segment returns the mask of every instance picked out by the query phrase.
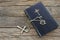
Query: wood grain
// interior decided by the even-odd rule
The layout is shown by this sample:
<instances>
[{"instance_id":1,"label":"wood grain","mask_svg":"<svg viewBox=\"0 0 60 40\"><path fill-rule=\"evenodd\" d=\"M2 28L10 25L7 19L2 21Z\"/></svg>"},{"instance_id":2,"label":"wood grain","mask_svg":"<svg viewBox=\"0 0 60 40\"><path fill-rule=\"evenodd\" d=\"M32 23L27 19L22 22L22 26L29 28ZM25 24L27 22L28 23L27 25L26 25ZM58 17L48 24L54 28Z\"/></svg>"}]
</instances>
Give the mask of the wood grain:
<instances>
[{"instance_id":1,"label":"wood grain","mask_svg":"<svg viewBox=\"0 0 60 40\"><path fill-rule=\"evenodd\" d=\"M10 37L17 36L38 36L38 35L34 28L33 29L29 29L31 30L27 33L24 32L22 35L20 32L21 30L17 28L8 28L10 29L6 28L0 28L0 37L8 37L12 36ZM60 29L57 29L53 31L46 34L45 36L49 36L56 37L54 36L59 37L60 37Z\"/></svg>"},{"instance_id":2,"label":"wood grain","mask_svg":"<svg viewBox=\"0 0 60 40\"><path fill-rule=\"evenodd\" d=\"M22 26L26 25L28 27L33 28L33 27L30 21L27 17L0 17L0 25L1 29L3 27L13 27L11 28L18 26L16 25ZM55 20L59 25L60 26L60 18L54 18ZM59 28L60 28L60 27L59 27Z\"/></svg>"},{"instance_id":3,"label":"wood grain","mask_svg":"<svg viewBox=\"0 0 60 40\"><path fill-rule=\"evenodd\" d=\"M3 38L5 37L1 38L0 39L3 40L59 40L60 38L60 37L50 37L46 36L39 38L41 37L35 36L18 36L16 37L7 37Z\"/></svg>"},{"instance_id":4,"label":"wood grain","mask_svg":"<svg viewBox=\"0 0 60 40\"><path fill-rule=\"evenodd\" d=\"M31 6L12 6L10 7L0 7L0 16L3 16L14 17L26 16L24 10L29 7ZM59 14L60 16L60 7L46 7L47 9L53 17L60 17Z\"/></svg>"},{"instance_id":5,"label":"wood grain","mask_svg":"<svg viewBox=\"0 0 60 40\"><path fill-rule=\"evenodd\" d=\"M0 0L0 40L60 40L60 0ZM47 9L50 13L54 19L55 19L58 24L59 25L57 29L49 33L42 37L39 37L36 32L34 28L31 24L29 20L26 16L24 12L25 9L39 2L42 2ZM30 31L27 33L24 32L22 35L20 32L21 30L16 27L18 25L22 27L25 25L29 28L30 28Z\"/></svg>"},{"instance_id":6,"label":"wood grain","mask_svg":"<svg viewBox=\"0 0 60 40\"><path fill-rule=\"evenodd\" d=\"M14 17L21 16L25 16L24 10L29 6L12 6L10 7L0 7L0 16L16 16Z\"/></svg>"},{"instance_id":7,"label":"wood grain","mask_svg":"<svg viewBox=\"0 0 60 40\"><path fill-rule=\"evenodd\" d=\"M7 27L5 26L9 27L7 26L14 27L15 26L16 28L17 25L22 26L26 25L27 24L26 21L26 17L0 17L0 27L5 27L3 26ZM23 24L24 24L25 25L23 25Z\"/></svg>"},{"instance_id":8,"label":"wood grain","mask_svg":"<svg viewBox=\"0 0 60 40\"><path fill-rule=\"evenodd\" d=\"M32 5L38 2L44 2L42 3L46 5L44 6L58 6L59 5L60 7L59 3L60 5L59 1L51 0L14 0L16 1L12 0L4 0L7 2L5 2L1 0L0 3L1 1L0 6L5 6L18 5ZM10 2L9 3L9 1L10 1ZM51 3L52 2L54 3Z\"/></svg>"}]
</instances>

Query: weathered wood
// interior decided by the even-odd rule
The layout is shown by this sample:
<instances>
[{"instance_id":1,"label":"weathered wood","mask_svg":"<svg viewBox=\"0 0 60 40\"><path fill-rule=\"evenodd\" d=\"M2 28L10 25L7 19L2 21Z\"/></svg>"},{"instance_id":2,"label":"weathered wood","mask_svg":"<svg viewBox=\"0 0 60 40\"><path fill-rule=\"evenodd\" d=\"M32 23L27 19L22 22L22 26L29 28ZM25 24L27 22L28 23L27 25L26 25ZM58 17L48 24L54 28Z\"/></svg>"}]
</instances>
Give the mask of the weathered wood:
<instances>
[{"instance_id":1,"label":"weathered wood","mask_svg":"<svg viewBox=\"0 0 60 40\"><path fill-rule=\"evenodd\" d=\"M58 0L41 0L42 3L46 5L47 6L60 6L60 1ZM39 2L40 0L36 0Z\"/></svg>"},{"instance_id":2,"label":"weathered wood","mask_svg":"<svg viewBox=\"0 0 60 40\"><path fill-rule=\"evenodd\" d=\"M36 29L29 29L31 30L27 33L24 32L22 35L20 32L21 30L17 28L0 28L0 37L8 37L21 36L38 36L35 30ZM46 36L53 36L56 37L54 36L60 37L60 29L57 29L45 35Z\"/></svg>"},{"instance_id":3,"label":"weathered wood","mask_svg":"<svg viewBox=\"0 0 60 40\"><path fill-rule=\"evenodd\" d=\"M8 27L9 25L10 27L15 26L16 28L17 25L22 26L23 26L23 23L25 26L26 22L26 17L0 17L0 27L3 26L1 27L6 26Z\"/></svg>"},{"instance_id":4,"label":"weathered wood","mask_svg":"<svg viewBox=\"0 0 60 40\"><path fill-rule=\"evenodd\" d=\"M60 0L0 0L0 40L60 40ZM40 38L40 36L39 38L35 30L29 21L24 12L24 10L32 5L36 4L37 3L39 2L42 2L45 6L47 9L51 14L59 25L59 27L55 30L51 32ZM26 25L29 29L30 27L30 31L27 33L24 32L22 35L20 32L21 30L16 27L17 25L21 26Z\"/></svg>"},{"instance_id":5,"label":"weathered wood","mask_svg":"<svg viewBox=\"0 0 60 40\"><path fill-rule=\"evenodd\" d=\"M54 37L46 36L42 37L34 36L19 36L15 37L6 37L0 38L0 40L60 40L60 37Z\"/></svg>"},{"instance_id":6,"label":"weathered wood","mask_svg":"<svg viewBox=\"0 0 60 40\"><path fill-rule=\"evenodd\" d=\"M11 7L0 7L0 16L25 16L24 9L27 7L21 6L13 6ZM22 10L23 10L23 11L22 12Z\"/></svg>"},{"instance_id":7,"label":"weathered wood","mask_svg":"<svg viewBox=\"0 0 60 40\"><path fill-rule=\"evenodd\" d=\"M27 17L0 17L0 27L13 27L11 28L18 26L16 25L23 26L23 24L27 26L28 27L33 28L32 25ZM59 25L60 26L60 18L54 18ZM59 27L59 28L60 28L60 27Z\"/></svg>"},{"instance_id":8,"label":"weathered wood","mask_svg":"<svg viewBox=\"0 0 60 40\"><path fill-rule=\"evenodd\" d=\"M51 10L53 14L55 17L60 17L60 7L51 7ZM55 15L56 15L57 16L55 16Z\"/></svg>"},{"instance_id":9,"label":"weathered wood","mask_svg":"<svg viewBox=\"0 0 60 40\"><path fill-rule=\"evenodd\" d=\"M41 37L35 36L19 36L17 38L15 37L12 38L10 37L5 38L7 37L4 38L0 38L0 40L60 40L60 37L50 37L46 36L39 38Z\"/></svg>"},{"instance_id":10,"label":"weathered wood","mask_svg":"<svg viewBox=\"0 0 60 40\"><path fill-rule=\"evenodd\" d=\"M38 2L42 2L46 5L44 6L60 6L60 5L59 1L53 0L5 0L5 3L4 0L3 1L1 0L0 3L1 1L0 6L5 6L18 5L32 5ZM9 1L10 1L10 2L9 3ZM52 4L52 2L53 2L53 3Z\"/></svg>"},{"instance_id":11,"label":"weathered wood","mask_svg":"<svg viewBox=\"0 0 60 40\"><path fill-rule=\"evenodd\" d=\"M48 37L46 36L42 38L34 36L19 36L18 38L14 37L14 38L9 37L5 38L7 37L3 38L0 38L0 40L57 40L58 39L59 40L60 37Z\"/></svg>"},{"instance_id":12,"label":"weathered wood","mask_svg":"<svg viewBox=\"0 0 60 40\"><path fill-rule=\"evenodd\" d=\"M0 16L8 16L15 17L20 16L18 17L22 16L26 16L24 12L25 9L29 7L30 6L12 6L10 7L0 7ZM60 17L59 15L60 13L60 7L46 7L47 9L53 17Z\"/></svg>"},{"instance_id":13,"label":"weathered wood","mask_svg":"<svg viewBox=\"0 0 60 40\"><path fill-rule=\"evenodd\" d=\"M53 37L45 36L40 39L44 40L60 40L60 37Z\"/></svg>"}]
</instances>

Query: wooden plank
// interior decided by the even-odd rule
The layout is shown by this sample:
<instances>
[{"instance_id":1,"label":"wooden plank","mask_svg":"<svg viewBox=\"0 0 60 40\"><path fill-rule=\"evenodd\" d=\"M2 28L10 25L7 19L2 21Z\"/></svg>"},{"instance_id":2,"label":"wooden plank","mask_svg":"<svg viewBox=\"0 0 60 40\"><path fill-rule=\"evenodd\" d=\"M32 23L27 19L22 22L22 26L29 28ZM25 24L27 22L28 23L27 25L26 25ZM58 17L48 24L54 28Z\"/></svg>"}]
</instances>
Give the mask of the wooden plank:
<instances>
[{"instance_id":1,"label":"wooden plank","mask_svg":"<svg viewBox=\"0 0 60 40\"><path fill-rule=\"evenodd\" d=\"M59 5L60 6L60 4L59 1L55 1L55 0L6 0L6 1L10 1L10 2L4 2L4 0L2 1L2 3L0 3L0 6L12 6L12 5L32 5L38 2L43 2L45 4L45 6L58 6ZM0 1L1 2L1 1ZM52 3L53 2L53 3Z\"/></svg>"},{"instance_id":2,"label":"wooden plank","mask_svg":"<svg viewBox=\"0 0 60 40\"><path fill-rule=\"evenodd\" d=\"M54 18L58 25L60 26L60 18ZM58 28L60 28L59 26Z\"/></svg>"},{"instance_id":3,"label":"wooden plank","mask_svg":"<svg viewBox=\"0 0 60 40\"><path fill-rule=\"evenodd\" d=\"M16 16L14 17L19 16L25 16L24 10L28 7L30 6L12 6L10 7L0 7L0 16Z\"/></svg>"},{"instance_id":4,"label":"wooden plank","mask_svg":"<svg viewBox=\"0 0 60 40\"><path fill-rule=\"evenodd\" d=\"M14 2L12 1L16 2L20 1L21 2L33 1L37 1L35 0L0 0L0 2L4 2L9 1Z\"/></svg>"},{"instance_id":5,"label":"wooden plank","mask_svg":"<svg viewBox=\"0 0 60 40\"><path fill-rule=\"evenodd\" d=\"M10 2L4 2L0 3L0 6L8 6L19 5L30 5L36 3L36 1L29 1L25 0L27 1L19 0L14 1L16 0L10 0Z\"/></svg>"},{"instance_id":6,"label":"wooden plank","mask_svg":"<svg viewBox=\"0 0 60 40\"><path fill-rule=\"evenodd\" d=\"M52 37L46 36L42 37L34 36L18 36L16 37L11 37L13 38L9 37L6 37L0 38L0 40L60 40L60 37Z\"/></svg>"},{"instance_id":7,"label":"wooden plank","mask_svg":"<svg viewBox=\"0 0 60 40\"><path fill-rule=\"evenodd\" d=\"M40 39L44 40L60 40L60 37L51 37L45 36Z\"/></svg>"},{"instance_id":8,"label":"wooden plank","mask_svg":"<svg viewBox=\"0 0 60 40\"><path fill-rule=\"evenodd\" d=\"M60 17L60 7L51 7L51 10L53 14L55 17ZM56 15L57 16L55 16L55 15Z\"/></svg>"},{"instance_id":9,"label":"wooden plank","mask_svg":"<svg viewBox=\"0 0 60 40\"><path fill-rule=\"evenodd\" d=\"M20 16L18 17L22 16L26 16L24 12L25 9L31 6L11 6L9 7L0 7L0 16L8 16L15 17ZM60 13L60 7L46 7L47 9L53 17L60 17L59 15Z\"/></svg>"},{"instance_id":10,"label":"wooden plank","mask_svg":"<svg viewBox=\"0 0 60 40\"><path fill-rule=\"evenodd\" d=\"M58 0L41 0L41 2L46 6L60 6L60 1ZM36 0L39 2L40 0Z\"/></svg>"},{"instance_id":11,"label":"wooden plank","mask_svg":"<svg viewBox=\"0 0 60 40\"><path fill-rule=\"evenodd\" d=\"M59 40L60 38L60 37L50 37L46 36L39 38L41 37L33 36L18 36L18 38L14 37L13 38L7 37L8 38L4 37L6 38L0 38L2 40L28 40L26 39L31 40Z\"/></svg>"},{"instance_id":12,"label":"wooden plank","mask_svg":"<svg viewBox=\"0 0 60 40\"><path fill-rule=\"evenodd\" d=\"M9 28L13 27L11 28L16 28L17 25L22 26L23 26L23 24L27 26L28 27L33 28L33 27L28 18L26 17L0 17L0 28L5 28L5 27ZM60 27L60 18L54 18L59 25ZM58 28L60 28L59 26Z\"/></svg>"},{"instance_id":13,"label":"wooden plank","mask_svg":"<svg viewBox=\"0 0 60 40\"><path fill-rule=\"evenodd\" d=\"M22 26L24 25L22 24L26 25L27 24L26 21L26 17L0 17L0 27L5 27L3 26L8 27L14 27L15 26L16 28L17 25Z\"/></svg>"},{"instance_id":14,"label":"wooden plank","mask_svg":"<svg viewBox=\"0 0 60 40\"><path fill-rule=\"evenodd\" d=\"M60 0L55 0L56 2L56 4L54 5L60 6Z\"/></svg>"},{"instance_id":15,"label":"wooden plank","mask_svg":"<svg viewBox=\"0 0 60 40\"><path fill-rule=\"evenodd\" d=\"M48 11L49 13L50 11L50 16L51 14L54 18L57 17L55 18L60 18L60 7L46 7Z\"/></svg>"},{"instance_id":16,"label":"wooden plank","mask_svg":"<svg viewBox=\"0 0 60 40\"><path fill-rule=\"evenodd\" d=\"M20 36L38 36L35 30L36 29L29 29L31 30L27 33L24 32L22 35L20 32L21 30L17 28L0 28L0 37L7 37L11 36L9 37ZM56 37L54 36L60 37L60 29L57 29L45 35L46 36L51 36Z\"/></svg>"}]
</instances>

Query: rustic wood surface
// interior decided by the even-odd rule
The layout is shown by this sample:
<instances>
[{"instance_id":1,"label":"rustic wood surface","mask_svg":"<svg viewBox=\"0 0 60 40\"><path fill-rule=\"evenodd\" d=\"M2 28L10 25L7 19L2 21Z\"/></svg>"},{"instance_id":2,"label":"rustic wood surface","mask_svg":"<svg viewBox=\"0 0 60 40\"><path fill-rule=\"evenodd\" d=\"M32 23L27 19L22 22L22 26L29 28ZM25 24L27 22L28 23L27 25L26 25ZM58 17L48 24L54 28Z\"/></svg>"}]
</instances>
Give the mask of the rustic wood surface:
<instances>
[{"instance_id":1,"label":"rustic wood surface","mask_svg":"<svg viewBox=\"0 0 60 40\"><path fill-rule=\"evenodd\" d=\"M0 0L0 40L60 40L60 0ZM57 29L49 33L42 37L39 37L36 32L35 30L29 21L24 12L24 10L32 5L36 4L37 3L39 2L42 2L45 6L47 9L51 14L59 25ZM20 32L21 30L16 27L17 25L22 26L26 25L29 29L30 27L30 31L27 33L25 33L21 34Z\"/></svg>"}]
</instances>

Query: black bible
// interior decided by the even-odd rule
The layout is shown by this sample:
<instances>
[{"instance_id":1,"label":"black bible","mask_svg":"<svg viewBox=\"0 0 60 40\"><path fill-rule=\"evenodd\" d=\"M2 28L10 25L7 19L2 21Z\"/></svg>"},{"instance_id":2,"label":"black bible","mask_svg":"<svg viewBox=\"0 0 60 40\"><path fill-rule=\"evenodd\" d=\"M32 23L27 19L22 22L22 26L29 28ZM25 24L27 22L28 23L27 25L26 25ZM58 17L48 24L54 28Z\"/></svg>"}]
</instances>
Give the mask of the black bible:
<instances>
[{"instance_id":1,"label":"black bible","mask_svg":"<svg viewBox=\"0 0 60 40\"><path fill-rule=\"evenodd\" d=\"M39 36L42 36L55 29L59 26L58 25L56 22L47 10L44 5L40 2L41 3L38 3L34 5L33 5L30 7L24 10L26 15L27 15L34 28L35 28Z\"/></svg>"}]
</instances>

